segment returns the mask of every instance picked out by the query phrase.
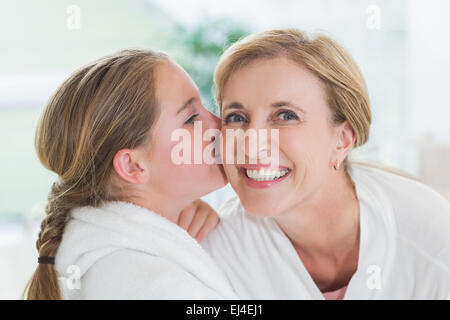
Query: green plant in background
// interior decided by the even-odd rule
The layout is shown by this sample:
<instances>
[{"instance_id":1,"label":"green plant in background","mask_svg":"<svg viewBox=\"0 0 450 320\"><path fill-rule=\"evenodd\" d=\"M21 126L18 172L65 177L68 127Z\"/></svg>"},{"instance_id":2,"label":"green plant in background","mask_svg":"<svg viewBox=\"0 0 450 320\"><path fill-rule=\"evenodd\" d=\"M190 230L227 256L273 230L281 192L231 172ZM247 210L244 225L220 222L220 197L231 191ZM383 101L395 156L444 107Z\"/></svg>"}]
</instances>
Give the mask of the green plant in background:
<instances>
[{"instance_id":1,"label":"green plant in background","mask_svg":"<svg viewBox=\"0 0 450 320\"><path fill-rule=\"evenodd\" d=\"M172 45L174 49L172 53L175 59L190 75L196 83L199 88L204 105L211 111L217 115L218 111L214 99L213 74L215 67L222 52L231 44L249 33L244 27L236 25L224 20L219 20L203 23L192 28L181 25L176 25L174 29Z\"/></svg>"}]
</instances>

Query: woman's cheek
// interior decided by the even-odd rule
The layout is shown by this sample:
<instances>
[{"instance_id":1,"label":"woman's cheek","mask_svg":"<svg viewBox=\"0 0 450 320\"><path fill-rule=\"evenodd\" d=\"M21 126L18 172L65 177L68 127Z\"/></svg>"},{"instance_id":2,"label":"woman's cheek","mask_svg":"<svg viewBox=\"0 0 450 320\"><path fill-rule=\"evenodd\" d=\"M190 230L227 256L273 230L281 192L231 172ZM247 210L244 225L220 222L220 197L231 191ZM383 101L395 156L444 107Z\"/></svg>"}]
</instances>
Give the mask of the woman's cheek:
<instances>
[{"instance_id":1,"label":"woman's cheek","mask_svg":"<svg viewBox=\"0 0 450 320\"><path fill-rule=\"evenodd\" d=\"M297 130L289 128L290 129L280 129L279 134L279 152L281 157L281 153L285 157L287 161L296 163L295 162L300 159L299 155L304 151L305 147L305 143L302 138L300 133ZM288 163L285 165L289 165Z\"/></svg>"}]
</instances>

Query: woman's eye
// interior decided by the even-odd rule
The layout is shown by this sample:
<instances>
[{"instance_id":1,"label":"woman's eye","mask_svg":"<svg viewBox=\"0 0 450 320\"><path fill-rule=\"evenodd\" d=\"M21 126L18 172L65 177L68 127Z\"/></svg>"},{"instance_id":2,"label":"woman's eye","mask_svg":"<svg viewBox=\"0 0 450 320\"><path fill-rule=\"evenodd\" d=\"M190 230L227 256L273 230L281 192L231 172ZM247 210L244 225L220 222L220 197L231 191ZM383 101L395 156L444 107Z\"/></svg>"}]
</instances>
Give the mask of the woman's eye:
<instances>
[{"instance_id":1,"label":"woman's eye","mask_svg":"<svg viewBox=\"0 0 450 320\"><path fill-rule=\"evenodd\" d=\"M225 123L227 124L231 122L233 123L238 122L244 122L245 120L246 119L242 116L238 114L229 114L225 119Z\"/></svg>"},{"instance_id":2,"label":"woman's eye","mask_svg":"<svg viewBox=\"0 0 450 320\"><path fill-rule=\"evenodd\" d=\"M198 113L193 115L187 120L186 120L185 124L193 124L195 120L199 114Z\"/></svg>"},{"instance_id":3,"label":"woman's eye","mask_svg":"<svg viewBox=\"0 0 450 320\"><path fill-rule=\"evenodd\" d=\"M283 111L278 114L278 118L284 121L294 120L298 120L299 119L297 115L293 112L289 111Z\"/></svg>"}]
</instances>

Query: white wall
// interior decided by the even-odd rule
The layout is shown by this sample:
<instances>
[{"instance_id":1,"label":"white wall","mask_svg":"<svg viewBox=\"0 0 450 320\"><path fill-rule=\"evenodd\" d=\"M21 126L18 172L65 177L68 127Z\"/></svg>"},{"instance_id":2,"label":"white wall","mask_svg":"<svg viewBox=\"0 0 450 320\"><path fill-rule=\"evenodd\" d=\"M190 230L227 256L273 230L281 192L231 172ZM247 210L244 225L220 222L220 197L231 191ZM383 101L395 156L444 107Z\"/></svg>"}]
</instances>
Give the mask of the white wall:
<instances>
[{"instance_id":1,"label":"white wall","mask_svg":"<svg viewBox=\"0 0 450 320\"><path fill-rule=\"evenodd\" d=\"M409 1L409 53L409 101L411 108L409 112L409 130L412 136L420 136L428 132L437 139L450 143L450 20L450 0L423 0L421 1Z\"/></svg>"}]
</instances>

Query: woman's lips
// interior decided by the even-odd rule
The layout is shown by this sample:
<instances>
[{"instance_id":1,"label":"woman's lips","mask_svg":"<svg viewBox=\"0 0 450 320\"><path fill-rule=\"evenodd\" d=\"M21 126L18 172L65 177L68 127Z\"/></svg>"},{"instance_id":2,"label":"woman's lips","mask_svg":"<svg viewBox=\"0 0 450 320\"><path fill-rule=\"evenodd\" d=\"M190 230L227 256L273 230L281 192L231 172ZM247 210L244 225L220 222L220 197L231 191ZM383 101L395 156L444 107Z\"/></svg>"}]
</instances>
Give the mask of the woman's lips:
<instances>
[{"instance_id":1,"label":"woman's lips","mask_svg":"<svg viewBox=\"0 0 450 320\"><path fill-rule=\"evenodd\" d=\"M259 189L265 188L269 188L280 183L286 179L291 174L292 170L286 167L271 168L270 165L247 165L239 168L239 172L243 177L248 186ZM287 171L283 176L269 180L259 181L249 178L247 174L247 170L262 170L269 171L283 171L283 172Z\"/></svg>"}]
</instances>

